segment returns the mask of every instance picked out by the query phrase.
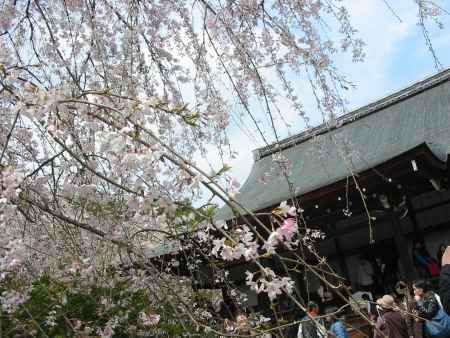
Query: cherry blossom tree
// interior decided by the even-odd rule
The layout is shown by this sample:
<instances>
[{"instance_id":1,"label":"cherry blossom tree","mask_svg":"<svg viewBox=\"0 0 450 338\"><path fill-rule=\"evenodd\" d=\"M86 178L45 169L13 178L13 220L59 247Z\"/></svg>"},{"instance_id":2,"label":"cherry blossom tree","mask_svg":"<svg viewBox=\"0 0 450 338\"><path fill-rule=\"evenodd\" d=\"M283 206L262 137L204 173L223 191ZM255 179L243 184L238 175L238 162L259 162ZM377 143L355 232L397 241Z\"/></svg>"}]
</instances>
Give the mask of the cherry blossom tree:
<instances>
[{"instance_id":1,"label":"cherry blossom tree","mask_svg":"<svg viewBox=\"0 0 450 338\"><path fill-rule=\"evenodd\" d=\"M268 144L279 140L275 119L284 121L279 106L280 99L287 100L291 108L309 125L309 120L292 79L294 74L306 76L313 91L317 106L330 127L336 126L335 117L346 109L341 92L351 85L334 66L333 57L339 51L348 52L356 63L364 59L364 45L351 23L343 0L272 1L246 0L237 1L41 0L0 0L0 208L0 283L2 315L10 334L26 333L32 336L82 335L119 336L174 336L196 332L203 336L224 333L223 322L211 319L211 310L192 285L199 266L214 265L216 278L233 298L237 307L241 304L232 282L220 262L242 260L254 263L258 270L246 272L247 285L259 293L266 293L271 301L284 294L302 310L305 303L296 295L294 282L286 265L288 259L294 259L328 283L333 283L306 262L297 248L304 247L316 255L313 244L324 235L308 228L297 201L285 202L271 212L272 229L247 210L243 223L231 229L214 217L217 200L235 210L242 208L234 198L237 186L224 160L221 167L208 172L196 163L196 158L207 155L212 147L223 159L235 155L230 149L227 128L231 122L245 117L251 124L242 125L242 130L255 129L261 142ZM428 1L416 1L428 48L434 50L424 25L427 19L437 19L444 9ZM254 335L275 332L280 323L257 317L254 321ZM160 244L175 239L181 242L171 259L153 254ZM285 272L281 275L264 266L261 259L268 256L280 256ZM274 159L274 168L289 181L290 163L279 153ZM260 103L269 128L263 128L253 108ZM331 39L323 32L326 24L337 27L338 37ZM295 258L281 257L280 249L296 252ZM342 280L327 266L334 281ZM37 308L36 303L46 304L43 311ZM180 263L187 272L180 276Z\"/></svg>"}]
</instances>

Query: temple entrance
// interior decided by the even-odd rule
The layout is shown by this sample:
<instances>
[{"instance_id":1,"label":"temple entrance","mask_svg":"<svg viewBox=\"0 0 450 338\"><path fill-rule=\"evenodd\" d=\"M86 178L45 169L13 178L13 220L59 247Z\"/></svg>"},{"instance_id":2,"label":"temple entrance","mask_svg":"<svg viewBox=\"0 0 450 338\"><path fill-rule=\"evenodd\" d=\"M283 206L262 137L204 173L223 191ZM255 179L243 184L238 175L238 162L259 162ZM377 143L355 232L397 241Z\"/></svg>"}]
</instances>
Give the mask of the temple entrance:
<instances>
[{"instance_id":1,"label":"temple entrance","mask_svg":"<svg viewBox=\"0 0 450 338\"><path fill-rule=\"evenodd\" d=\"M393 291L396 282L402 278L399 272L399 256L394 239L388 239L377 242L362 249L363 256L371 265L374 273L373 276L374 283L373 288L374 295L380 295L387 294ZM408 254L407 252L402 254Z\"/></svg>"}]
</instances>

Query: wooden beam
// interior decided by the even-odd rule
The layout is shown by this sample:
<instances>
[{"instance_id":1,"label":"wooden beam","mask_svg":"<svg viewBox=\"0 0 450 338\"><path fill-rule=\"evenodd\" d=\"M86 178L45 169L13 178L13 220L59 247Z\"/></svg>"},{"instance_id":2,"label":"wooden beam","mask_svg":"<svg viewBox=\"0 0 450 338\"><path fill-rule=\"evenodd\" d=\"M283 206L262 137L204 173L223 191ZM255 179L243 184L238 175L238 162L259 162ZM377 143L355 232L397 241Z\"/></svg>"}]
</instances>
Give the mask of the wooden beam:
<instances>
[{"instance_id":1,"label":"wooden beam","mask_svg":"<svg viewBox=\"0 0 450 338\"><path fill-rule=\"evenodd\" d=\"M414 208L412 204L409 196L407 196L406 203L408 210L409 214L409 218L413 227L414 236L416 237L420 237L421 233L420 227L417 220L417 216L416 214L417 212ZM445 202L448 203L448 201ZM434 204L433 207L435 207Z\"/></svg>"},{"instance_id":2,"label":"wooden beam","mask_svg":"<svg viewBox=\"0 0 450 338\"><path fill-rule=\"evenodd\" d=\"M346 260L341 248L339 240L336 236L334 239L334 243L339 263L340 268L342 275L342 277L346 278L348 281L349 277L349 272Z\"/></svg>"},{"instance_id":3,"label":"wooden beam","mask_svg":"<svg viewBox=\"0 0 450 338\"><path fill-rule=\"evenodd\" d=\"M378 187L385 181L391 179L393 182L412 179L417 180L418 175L426 181L426 189L431 191L432 187L429 182L429 178L445 176L447 167L446 163L437 158L425 142L406 152L388 160L372 168L356 174L358 182L361 187L366 187L371 191L374 187ZM355 185L352 179L348 181L345 178L341 180L309 192L297 196L306 215L313 215L317 216L317 210L323 210L323 208L329 208L333 209L333 203L330 201L335 201L337 197L345 195L347 183L349 184L348 189L356 194ZM264 213L269 213L278 205L276 204L257 211ZM414 172L411 166L411 160L415 160L419 168L419 172ZM241 215L237 220L238 223L242 223L244 219ZM421 184L421 191L416 193L423 192L423 184ZM319 209L314 208L317 203L319 205Z\"/></svg>"},{"instance_id":4,"label":"wooden beam","mask_svg":"<svg viewBox=\"0 0 450 338\"><path fill-rule=\"evenodd\" d=\"M400 264L402 265L405 276L402 276L406 282L411 282L416 278L416 273L413 267L414 267L411 255L410 254L410 249L409 251L406 239L403 233L401 224L398 217L397 213L392 210L390 214L391 218L392 231L395 243L400 260Z\"/></svg>"}]
</instances>

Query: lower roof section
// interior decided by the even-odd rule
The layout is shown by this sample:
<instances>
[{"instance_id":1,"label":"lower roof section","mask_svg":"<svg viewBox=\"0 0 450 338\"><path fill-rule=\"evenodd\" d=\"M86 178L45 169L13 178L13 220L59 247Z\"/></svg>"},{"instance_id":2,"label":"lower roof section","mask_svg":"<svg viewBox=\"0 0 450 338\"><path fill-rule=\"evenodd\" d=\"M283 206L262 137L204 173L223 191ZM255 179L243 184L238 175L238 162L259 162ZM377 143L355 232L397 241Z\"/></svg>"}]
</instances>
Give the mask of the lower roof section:
<instances>
[{"instance_id":1,"label":"lower roof section","mask_svg":"<svg viewBox=\"0 0 450 338\"><path fill-rule=\"evenodd\" d=\"M450 71L447 70L377 102L347 115L342 118L344 123L341 127L326 131L322 128L316 136L300 139L298 143L293 142L280 153L292 163L290 179L297 196L316 190L378 165L388 160L396 157L421 144L426 144L438 159L445 161L450 151ZM272 160L276 150L268 151L264 148L264 156L257 156L249 176L235 199L248 210L255 211L273 206L290 197L288 185L285 177L280 173L279 166ZM218 211L217 219L233 219L233 213L227 206ZM373 110L374 104L381 108Z\"/></svg>"}]
</instances>

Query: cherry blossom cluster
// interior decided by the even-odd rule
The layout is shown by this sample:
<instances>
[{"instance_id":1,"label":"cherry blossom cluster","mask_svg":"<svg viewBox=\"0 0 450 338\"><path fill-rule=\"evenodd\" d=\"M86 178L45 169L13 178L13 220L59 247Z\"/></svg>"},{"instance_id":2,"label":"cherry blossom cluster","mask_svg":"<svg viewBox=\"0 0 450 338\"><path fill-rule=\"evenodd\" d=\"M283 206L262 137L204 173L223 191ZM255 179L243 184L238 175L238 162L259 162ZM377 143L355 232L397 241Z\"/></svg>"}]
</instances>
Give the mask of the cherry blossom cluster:
<instances>
[{"instance_id":1,"label":"cherry blossom cluster","mask_svg":"<svg viewBox=\"0 0 450 338\"><path fill-rule=\"evenodd\" d=\"M247 261L254 259L258 257L258 250L259 246L257 241L255 240L255 236L248 226L240 226L235 228L231 235L230 239L223 237L220 239L213 239L212 241L213 247L211 251L212 255L216 256L228 261L237 260L243 258Z\"/></svg>"},{"instance_id":2,"label":"cherry blossom cluster","mask_svg":"<svg viewBox=\"0 0 450 338\"><path fill-rule=\"evenodd\" d=\"M278 296L284 293L291 294L295 286L294 281L289 277L281 277L277 275L274 271L269 268L264 268L262 272L260 277L255 279L255 274L248 271L246 271L246 283L251 289L257 293L263 292L267 293L270 300L274 300Z\"/></svg>"},{"instance_id":3,"label":"cherry blossom cluster","mask_svg":"<svg viewBox=\"0 0 450 338\"><path fill-rule=\"evenodd\" d=\"M28 300L28 293L19 292L15 290L10 290L6 291L3 291L0 296L0 301L2 308L2 310L6 312L7 313L13 313L23 304Z\"/></svg>"},{"instance_id":4,"label":"cherry blossom cluster","mask_svg":"<svg viewBox=\"0 0 450 338\"><path fill-rule=\"evenodd\" d=\"M0 282L6 278L10 274L20 274L25 272L24 269L26 260L28 259L28 250L21 239L14 239L2 245L2 253L0 256Z\"/></svg>"},{"instance_id":5,"label":"cherry blossom cluster","mask_svg":"<svg viewBox=\"0 0 450 338\"><path fill-rule=\"evenodd\" d=\"M323 118L334 121L337 114L346 111L341 92L351 85L336 69L333 58L339 50L350 52L355 62L364 59L364 48L342 0L228 1L139 1L127 0L83 1L79 0L27 1L4 0L0 7L0 200L0 280L2 308L16 325L21 309L31 301L30 291L41 282L42 290L71 288L56 298L41 321L48 333L69 320L70 334L112 337L126 325L130 336L145 336L145 331L157 332L162 323L190 328L194 331L212 321L206 308L191 308L195 292L190 287L200 266L220 258L228 262L242 260L259 264L259 258L294 250L303 243L310 246L325 235L301 224L296 208L284 202L270 214L271 224L262 232L252 220L235 228L215 221L216 203L234 203L239 186L225 162L236 157L227 128L232 124L260 145L279 140L279 123L286 123L280 106L290 107L309 127L309 120L294 78L306 78ZM127 285L116 297L97 297L101 327L75 318L63 319L61 307L70 305L70 296L93 296L98 289L120 289L120 285ZM292 291L293 281L265 267L258 276L248 275L247 283L255 290L267 293L271 299ZM273 155L273 167L261 180L266 183L277 175L289 179L295 164L280 152ZM440 12L431 2L416 0L421 19L436 19ZM131 293L139 295L149 307L130 315L127 311L132 301ZM180 246L158 258L158 250L166 244L182 242ZM230 278L225 271L213 277L225 286ZM165 300L165 308L155 312L156 300ZM328 24L336 28L336 35L322 31ZM203 162L213 156L218 158L217 165ZM184 268L189 272L187 278L176 274ZM177 313L179 318L167 317L167 313Z\"/></svg>"},{"instance_id":6,"label":"cherry blossom cluster","mask_svg":"<svg viewBox=\"0 0 450 338\"><path fill-rule=\"evenodd\" d=\"M2 188L0 191L0 206L1 206L14 199L17 197L21 190L20 185L22 182L24 174L19 170L15 167L10 166L8 167L0 169L0 184Z\"/></svg>"}]
</instances>

